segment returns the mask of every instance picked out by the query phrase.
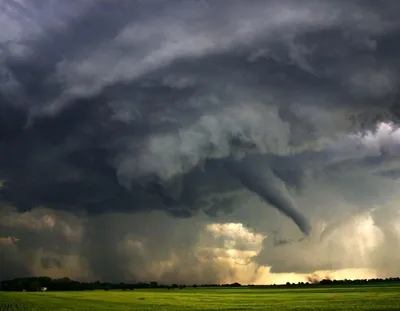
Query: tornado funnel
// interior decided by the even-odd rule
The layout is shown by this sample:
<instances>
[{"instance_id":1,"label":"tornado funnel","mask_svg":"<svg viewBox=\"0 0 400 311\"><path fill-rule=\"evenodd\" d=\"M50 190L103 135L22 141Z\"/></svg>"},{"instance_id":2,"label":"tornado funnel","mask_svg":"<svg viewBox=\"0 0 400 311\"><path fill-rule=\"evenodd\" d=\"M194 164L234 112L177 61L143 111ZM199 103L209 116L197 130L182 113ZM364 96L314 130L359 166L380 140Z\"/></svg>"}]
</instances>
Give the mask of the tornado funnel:
<instances>
[{"instance_id":1,"label":"tornado funnel","mask_svg":"<svg viewBox=\"0 0 400 311\"><path fill-rule=\"evenodd\" d=\"M277 177L276 177L267 164L254 157L244 159L238 162L231 162L231 167L235 177L239 179L242 184L251 191L257 194L270 204L276 208L291 219L305 235L309 235L311 232L311 226L306 218L301 213L292 201L283 181Z\"/></svg>"}]
</instances>

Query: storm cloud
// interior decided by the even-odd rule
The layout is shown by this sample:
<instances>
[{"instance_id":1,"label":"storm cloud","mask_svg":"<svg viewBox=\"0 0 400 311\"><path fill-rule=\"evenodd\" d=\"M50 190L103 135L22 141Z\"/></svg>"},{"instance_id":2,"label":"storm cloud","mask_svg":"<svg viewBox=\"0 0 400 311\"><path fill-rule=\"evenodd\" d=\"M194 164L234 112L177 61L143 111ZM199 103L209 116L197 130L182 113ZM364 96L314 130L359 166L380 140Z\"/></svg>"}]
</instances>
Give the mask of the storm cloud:
<instances>
[{"instance_id":1,"label":"storm cloud","mask_svg":"<svg viewBox=\"0 0 400 311\"><path fill-rule=\"evenodd\" d=\"M203 231L212 223L241 223L252 232L265 234L263 249L250 256L257 265L272 267L271 271L309 273L327 268L325 237L341 239L362 221L379 227L382 254L397 238L386 221L398 212L393 204L400 170L399 91L400 47L398 43L400 5L393 1L305 1L232 1L228 3L211 1L90 1L58 2L41 0L34 3L27 1L6 1L0 8L0 165L2 216L0 229L1 247L14 256L29 258L36 266L29 265L29 273L39 273L49 269L58 274L66 266L77 277L113 279L161 279L178 282L217 282L239 276L229 264L222 264L217 253L199 255L199 242L218 243ZM336 268L383 267L381 255L367 263L351 259L337 263ZM273 243L271 238L277 228L292 243ZM311 250L319 255L306 259ZM107 258L115 250L120 256ZM173 269L185 267L180 275Z\"/></svg>"}]
</instances>

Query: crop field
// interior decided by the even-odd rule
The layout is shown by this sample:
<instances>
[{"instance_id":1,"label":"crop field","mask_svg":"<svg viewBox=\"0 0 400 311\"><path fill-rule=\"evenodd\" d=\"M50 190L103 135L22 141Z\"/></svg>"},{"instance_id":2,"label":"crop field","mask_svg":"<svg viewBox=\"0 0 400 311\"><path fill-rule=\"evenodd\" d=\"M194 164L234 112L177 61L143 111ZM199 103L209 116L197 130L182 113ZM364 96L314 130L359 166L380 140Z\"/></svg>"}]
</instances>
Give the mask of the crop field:
<instances>
[{"instance_id":1,"label":"crop field","mask_svg":"<svg viewBox=\"0 0 400 311\"><path fill-rule=\"evenodd\" d=\"M303 310L400 310L400 285L381 286L333 287L263 289L240 288L236 289L211 289L203 288L195 289L191 288L170 290L161 289L147 290L121 291L50 292L0 292L0 311L17 310L55 310L59 311L66 310L150 310L164 310L168 311L193 310Z\"/></svg>"}]
</instances>

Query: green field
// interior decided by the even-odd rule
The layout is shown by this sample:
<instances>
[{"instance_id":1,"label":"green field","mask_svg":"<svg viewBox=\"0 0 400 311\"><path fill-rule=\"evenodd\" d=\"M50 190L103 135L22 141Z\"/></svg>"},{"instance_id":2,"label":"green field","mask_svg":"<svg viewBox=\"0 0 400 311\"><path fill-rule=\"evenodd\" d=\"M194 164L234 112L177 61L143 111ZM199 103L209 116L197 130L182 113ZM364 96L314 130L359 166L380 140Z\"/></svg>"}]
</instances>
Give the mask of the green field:
<instances>
[{"instance_id":1,"label":"green field","mask_svg":"<svg viewBox=\"0 0 400 311\"><path fill-rule=\"evenodd\" d=\"M400 310L400 285L389 285L387 286L325 287L289 289L275 289L271 288L261 289L240 288L236 289L208 289L204 288L196 289L191 288L170 290L158 289L151 290L117 291L55 292L0 292L0 311L11 310L116 310L169 310L173 311L186 310L296 310Z\"/></svg>"}]
</instances>

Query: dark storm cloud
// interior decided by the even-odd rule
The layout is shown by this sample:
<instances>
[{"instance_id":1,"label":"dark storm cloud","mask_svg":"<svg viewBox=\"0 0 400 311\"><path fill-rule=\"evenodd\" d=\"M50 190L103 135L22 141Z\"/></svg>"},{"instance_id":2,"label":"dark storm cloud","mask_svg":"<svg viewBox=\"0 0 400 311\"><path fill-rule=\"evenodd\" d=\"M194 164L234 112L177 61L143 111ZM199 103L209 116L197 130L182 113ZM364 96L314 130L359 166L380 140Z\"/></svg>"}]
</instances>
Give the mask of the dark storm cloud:
<instances>
[{"instance_id":1,"label":"dark storm cloud","mask_svg":"<svg viewBox=\"0 0 400 311\"><path fill-rule=\"evenodd\" d=\"M400 116L398 92L400 47L397 42L400 26L397 17L400 5L393 1L317 1L309 1L301 4L295 1L232 1L228 6L222 2L183 1L77 1L72 4L43 1L37 3L7 1L0 10L0 30L0 178L5 181L1 196L2 201L22 212L40 206L77 213L84 210L90 213L161 210L178 217L188 218L202 211L215 218L221 212L232 213L235 202L245 191L252 191L294 221L304 234L312 232L309 217L314 213L313 208L299 208L291 192L306 188L310 178L335 178L341 174L365 172L383 176L397 174L397 154L380 150L371 154L350 150L345 143L326 143L347 134L372 129L380 121L396 121ZM386 148L398 144L395 138L384 144Z\"/></svg>"}]
</instances>

